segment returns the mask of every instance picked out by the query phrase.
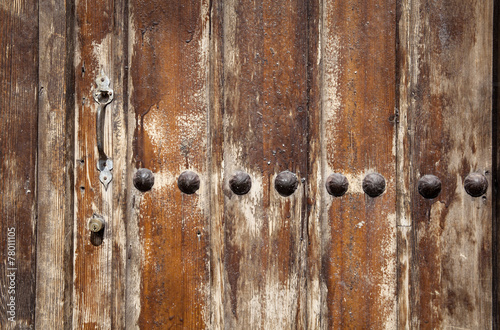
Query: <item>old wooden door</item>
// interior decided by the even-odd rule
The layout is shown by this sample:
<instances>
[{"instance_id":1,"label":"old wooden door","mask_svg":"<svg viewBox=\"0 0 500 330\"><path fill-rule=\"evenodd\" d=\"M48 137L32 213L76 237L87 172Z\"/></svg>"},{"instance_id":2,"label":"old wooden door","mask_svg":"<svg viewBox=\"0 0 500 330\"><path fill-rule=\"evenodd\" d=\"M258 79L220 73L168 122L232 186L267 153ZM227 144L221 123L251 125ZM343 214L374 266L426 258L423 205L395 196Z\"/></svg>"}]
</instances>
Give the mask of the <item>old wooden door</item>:
<instances>
[{"instance_id":1,"label":"old wooden door","mask_svg":"<svg viewBox=\"0 0 500 330\"><path fill-rule=\"evenodd\" d=\"M0 324L4 329L173 329L328 329L483 329L498 328L498 227L495 220L497 176L498 35L497 4L492 0L131 0L127 1L69 0L0 0L0 259Z\"/></svg>"}]
</instances>

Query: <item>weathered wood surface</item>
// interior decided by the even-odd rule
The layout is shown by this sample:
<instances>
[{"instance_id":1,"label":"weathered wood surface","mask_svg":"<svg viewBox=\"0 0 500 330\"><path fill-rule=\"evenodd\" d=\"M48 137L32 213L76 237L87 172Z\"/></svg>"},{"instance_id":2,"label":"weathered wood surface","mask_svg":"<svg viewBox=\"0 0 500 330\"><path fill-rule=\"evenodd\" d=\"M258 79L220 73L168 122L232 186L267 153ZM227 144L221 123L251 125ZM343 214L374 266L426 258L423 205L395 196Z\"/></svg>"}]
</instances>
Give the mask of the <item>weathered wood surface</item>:
<instances>
[{"instance_id":1,"label":"weathered wood surface","mask_svg":"<svg viewBox=\"0 0 500 330\"><path fill-rule=\"evenodd\" d=\"M303 1L243 1L224 2L224 122L224 201L225 249L223 257L225 283L223 301L225 312L224 327L229 328L261 328L265 329L305 327L305 278L303 272L305 261L305 193L303 181L307 174L307 3ZM281 197L274 187L274 181L279 173L287 170L296 174L299 181L297 190L289 197ZM239 197L228 188L228 182L235 171L243 171L249 174L252 180L252 188L248 194Z\"/></svg>"},{"instance_id":2,"label":"weathered wood surface","mask_svg":"<svg viewBox=\"0 0 500 330\"><path fill-rule=\"evenodd\" d=\"M130 165L134 168L148 168L154 173L155 183L151 191L142 193L131 186L128 225L129 268L127 282L127 326L145 328L183 328L196 329L210 327L210 269L209 256L210 250L208 133L209 90L208 85L209 61L210 1L148 1L136 0L130 2L129 15L129 146L131 154ZM194 171L200 177L200 188L196 193L189 195L182 193L177 186L177 177L186 170Z\"/></svg>"},{"instance_id":3,"label":"weathered wood surface","mask_svg":"<svg viewBox=\"0 0 500 330\"><path fill-rule=\"evenodd\" d=\"M38 125L39 129L38 148L38 200L37 241L36 256L37 268L35 328L54 329L70 328L72 323L73 265L73 208L74 196L73 191L74 141L74 94L73 45L72 34L74 30L73 7L64 0L39 2L39 105Z\"/></svg>"},{"instance_id":4,"label":"weathered wood surface","mask_svg":"<svg viewBox=\"0 0 500 330\"><path fill-rule=\"evenodd\" d=\"M0 161L0 187L1 327L80 328L302 328L315 329L338 328L442 328L485 329L492 328L499 300L492 291L493 273L498 273L498 259L492 260L492 250L498 247L498 226L492 227L493 175L498 178L498 159L492 164L492 149L499 148L492 131L492 80L494 47L498 47L498 25L493 45L493 0L464 2L416 0L170 1L82 1L51 0L39 3L0 2ZM110 79L115 98L107 108L104 149L114 162L113 181L105 192L97 169L95 80L102 70ZM7 323L7 227L17 228L16 323ZM473 198L464 191L463 181L470 172L483 172L491 183L485 197ZM416 191L419 178L426 173L439 176L443 189L439 197L427 201ZM280 196L273 185L277 174L286 169L298 174L298 189L289 197ZM388 183L383 196L370 198L361 189L364 176L372 172L380 172ZM324 181L335 171L349 178L349 190L342 198L328 195ZM187 169L200 175L200 189L191 196L180 192L176 179ZM251 175L253 185L248 195L235 195L228 182L238 169ZM140 192L132 182L138 168L149 168L156 178L152 191ZM101 240L86 227L94 213L104 216L106 224Z\"/></svg>"},{"instance_id":5,"label":"weathered wood surface","mask_svg":"<svg viewBox=\"0 0 500 330\"><path fill-rule=\"evenodd\" d=\"M0 319L0 328L5 329L29 328L34 326L35 279L36 177L37 133L38 69L38 5L36 1L0 1L0 167ZM15 315L9 314L11 297L15 303ZM8 233L14 233L15 240L8 241ZM14 251L8 247L13 245ZM13 252L9 256L8 251Z\"/></svg>"},{"instance_id":6,"label":"weathered wood surface","mask_svg":"<svg viewBox=\"0 0 500 330\"><path fill-rule=\"evenodd\" d=\"M125 68L124 55L124 2L82 1L75 2L75 22L76 26L74 66L75 73L75 153L74 158L75 178L74 233L73 328L123 328L125 323L125 273L126 259L125 242L126 180L127 135L123 106L124 98L122 82ZM104 150L114 163L113 179L106 191L99 180L99 171L97 170L96 113L98 105L92 95L97 86L95 81L102 71L110 79L111 87L114 91L114 100L107 106L105 123ZM105 227L102 235L91 234L87 224L94 214L104 217Z\"/></svg>"},{"instance_id":7,"label":"weathered wood surface","mask_svg":"<svg viewBox=\"0 0 500 330\"><path fill-rule=\"evenodd\" d=\"M399 170L402 177L401 195L409 196L406 204L400 204L400 303L399 328L422 328L487 329L492 327L492 270L491 213L492 199L491 188L483 197L473 198L466 193L463 185L465 177L472 172L483 173L490 181L492 142L491 136L492 56L492 23L493 1L402 1L399 22L399 71L400 97ZM437 198L429 200L422 198L417 191L417 182L424 174L435 174L442 182L442 192Z\"/></svg>"},{"instance_id":8,"label":"weathered wood surface","mask_svg":"<svg viewBox=\"0 0 500 330\"><path fill-rule=\"evenodd\" d=\"M396 327L396 240L395 131L394 127L395 101L395 41L396 35L395 20L396 2L392 0L380 1L351 0L339 2L323 1L322 16L323 21L321 57L322 61L321 96L322 101L321 136L322 185L319 189L324 189L324 182L330 174L336 172L344 174L349 181L349 189L344 196L335 198L325 193L322 202L322 276L325 288L322 302L327 305L324 327L337 328L345 327L354 328L389 329ZM374 198L365 195L361 187L364 176L373 172L379 172L386 180L386 189L384 195Z\"/></svg>"}]
</instances>

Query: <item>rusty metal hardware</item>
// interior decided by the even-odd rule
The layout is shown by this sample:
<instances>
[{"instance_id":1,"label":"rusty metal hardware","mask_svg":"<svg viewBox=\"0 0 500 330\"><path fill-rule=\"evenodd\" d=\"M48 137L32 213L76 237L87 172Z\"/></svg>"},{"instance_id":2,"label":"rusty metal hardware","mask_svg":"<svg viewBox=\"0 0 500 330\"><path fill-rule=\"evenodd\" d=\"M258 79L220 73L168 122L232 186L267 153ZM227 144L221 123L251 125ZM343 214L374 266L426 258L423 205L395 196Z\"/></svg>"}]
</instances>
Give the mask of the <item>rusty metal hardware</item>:
<instances>
[{"instance_id":1,"label":"rusty metal hardware","mask_svg":"<svg viewBox=\"0 0 500 330\"><path fill-rule=\"evenodd\" d=\"M95 233L100 232L104 227L104 219L102 216L94 214L92 218L90 220L88 226L89 230Z\"/></svg>"},{"instance_id":2,"label":"rusty metal hardware","mask_svg":"<svg viewBox=\"0 0 500 330\"><path fill-rule=\"evenodd\" d=\"M294 193L298 186L298 181L297 176L293 173L289 171L285 171L281 172L276 176L274 185L276 190L281 196L286 197L291 195Z\"/></svg>"},{"instance_id":3,"label":"rusty metal hardware","mask_svg":"<svg viewBox=\"0 0 500 330\"><path fill-rule=\"evenodd\" d=\"M106 154L104 150L104 132L106 108L108 104L112 102L114 95L113 91L109 86L111 82L101 69L100 75L96 79L96 83L97 87L93 93L93 96L98 105L96 121L96 126L97 147L99 155L99 158L97 162L97 167L100 172L99 178L106 191L109 184L112 180L112 176L113 162Z\"/></svg>"},{"instance_id":4,"label":"rusty metal hardware","mask_svg":"<svg viewBox=\"0 0 500 330\"><path fill-rule=\"evenodd\" d=\"M437 176L433 175L424 175L419 179L418 184L418 191L420 195L427 199L433 199L437 197L440 193L441 191L441 182L439 178Z\"/></svg>"},{"instance_id":5,"label":"rusty metal hardware","mask_svg":"<svg viewBox=\"0 0 500 330\"><path fill-rule=\"evenodd\" d=\"M195 172L189 171L185 171L179 176L178 181L177 183L179 188L183 193L188 194L193 194L199 189L200 185L200 180L199 176Z\"/></svg>"},{"instance_id":6,"label":"rusty metal hardware","mask_svg":"<svg viewBox=\"0 0 500 330\"><path fill-rule=\"evenodd\" d=\"M244 172L240 171L236 171L229 181L229 185L234 194L241 195L247 194L250 190L252 185L252 181L250 175Z\"/></svg>"},{"instance_id":7,"label":"rusty metal hardware","mask_svg":"<svg viewBox=\"0 0 500 330\"><path fill-rule=\"evenodd\" d=\"M327 179L325 185L328 193L333 196L337 197L341 197L342 196L347 192L349 184L347 179L343 174L337 173L332 173Z\"/></svg>"},{"instance_id":8,"label":"rusty metal hardware","mask_svg":"<svg viewBox=\"0 0 500 330\"><path fill-rule=\"evenodd\" d=\"M483 174L475 172L476 173L471 173L465 178L464 183L464 187L466 191L470 196L474 197L478 197L486 193L488 186L488 180Z\"/></svg>"},{"instance_id":9,"label":"rusty metal hardware","mask_svg":"<svg viewBox=\"0 0 500 330\"><path fill-rule=\"evenodd\" d=\"M366 175L364 179L363 178L362 187L364 192L369 196L373 198L379 196L384 192L386 187L386 183L385 179L381 174L377 173L371 173L367 175Z\"/></svg>"},{"instance_id":10,"label":"rusty metal hardware","mask_svg":"<svg viewBox=\"0 0 500 330\"><path fill-rule=\"evenodd\" d=\"M141 168L137 170L137 171L134 175L133 182L134 186L139 190L143 192L148 191L153 187L154 183L154 176L151 170L145 168Z\"/></svg>"}]
</instances>

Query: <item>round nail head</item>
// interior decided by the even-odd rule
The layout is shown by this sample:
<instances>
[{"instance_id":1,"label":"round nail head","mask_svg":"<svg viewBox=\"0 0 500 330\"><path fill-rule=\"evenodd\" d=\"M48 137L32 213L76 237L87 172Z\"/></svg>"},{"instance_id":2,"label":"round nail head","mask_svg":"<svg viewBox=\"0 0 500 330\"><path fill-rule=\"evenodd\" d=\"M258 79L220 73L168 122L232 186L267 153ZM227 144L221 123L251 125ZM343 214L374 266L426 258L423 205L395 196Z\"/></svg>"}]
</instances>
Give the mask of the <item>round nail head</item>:
<instances>
[{"instance_id":1,"label":"round nail head","mask_svg":"<svg viewBox=\"0 0 500 330\"><path fill-rule=\"evenodd\" d=\"M441 182L439 178L437 176L433 175L424 175L419 179L418 184L418 191L422 197L426 198L427 199L433 199L437 197L440 193L441 191Z\"/></svg>"},{"instance_id":2,"label":"round nail head","mask_svg":"<svg viewBox=\"0 0 500 330\"><path fill-rule=\"evenodd\" d=\"M377 173L371 173L367 175L366 175L364 179L363 180L362 187L364 192L369 196L373 198L379 196L384 192L386 187L386 183L384 178L381 174Z\"/></svg>"},{"instance_id":3,"label":"round nail head","mask_svg":"<svg viewBox=\"0 0 500 330\"><path fill-rule=\"evenodd\" d=\"M247 194L250 190L252 185L252 183L250 175L246 173L241 171L236 171L229 181L229 185L234 194L239 195L243 195Z\"/></svg>"},{"instance_id":4,"label":"round nail head","mask_svg":"<svg viewBox=\"0 0 500 330\"><path fill-rule=\"evenodd\" d=\"M337 173L332 173L327 179L325 185L328 193L333 196L336 197L341 197L347 192L349 184L347 179L343 174Z\"/></svg>"},{"instance_id":5,"label":"round nail head","mask_svg":"<svg viewBox=\"0 0 500 330\"><path fill-rule=\"evenodd\" d=\"M192 194L196 192L199 188L200 186L200 180L199 176L195 172L189 171L185 171L179 176L178 181L178 186L181 191L186 194Z\"/></svg>"},{"instance_id":6,"label":"round nail head","mask_svg":"<svg viewBox=\"0 0 500 330\"><path fill-rule=\"evenodd\" d=\"M136 172L133 179L133 183L136 188L138 190L143 192L148 191L153 187L154 183L154 176L151 170L145 168L141 168L136 171Z\"/></svg>"},{"instance_id":7,"label":"round nail head","mask_svg":"<svg viewBox=\"0 0 500 330\"><path fill-rule=\"evenodd\" d=\"M283 171L276 176L275 181L275 188L276 190L281 196L286 197L291 195L294 193L298 186L298 181L297 176L293 173L289 171Z\"/></svg>"},{"instance_id":8,"label":"round nail head","mask_svg":"<svg viewBox=\"0 0 500 330\"><path fill-rule=\"evenodd\" d=\"M464 183L464 187L466 191L470 196L474 197L478 197L486 193L488 186L488 182L486 178L483 174L479 173L471 173L465 178Z\"/></svg>"}]
</instances>

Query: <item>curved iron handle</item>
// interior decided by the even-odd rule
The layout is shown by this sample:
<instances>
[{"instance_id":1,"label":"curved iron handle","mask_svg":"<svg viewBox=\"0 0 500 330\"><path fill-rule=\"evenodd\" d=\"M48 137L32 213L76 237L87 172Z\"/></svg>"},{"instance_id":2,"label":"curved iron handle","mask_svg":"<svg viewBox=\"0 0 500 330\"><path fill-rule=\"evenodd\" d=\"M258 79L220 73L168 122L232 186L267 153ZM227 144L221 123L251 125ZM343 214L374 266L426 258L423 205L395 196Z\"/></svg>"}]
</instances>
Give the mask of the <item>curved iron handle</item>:
<instances>
[{"instance_id":1,"label":"curved iron handle","mask_svg":"<svg viewBox=\"0 0 500 330\"><path fill-rule=\"evenodd\" d=\"M106 190L112 179L112 175L111 171L113 168L113 161L108 157L104 151L104 132L106 108L108 104L112 102L114 96L113 91L109 86L110 82L109 78L101 70L101 74L96 79L96 83L97 87L93 94L95 101L99 104L98 106L96 118L96 129L97 147L99 155L99 158L97 162L97 167L100 172L99 178Z\"/></svg>"}]
</instances>

